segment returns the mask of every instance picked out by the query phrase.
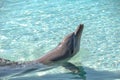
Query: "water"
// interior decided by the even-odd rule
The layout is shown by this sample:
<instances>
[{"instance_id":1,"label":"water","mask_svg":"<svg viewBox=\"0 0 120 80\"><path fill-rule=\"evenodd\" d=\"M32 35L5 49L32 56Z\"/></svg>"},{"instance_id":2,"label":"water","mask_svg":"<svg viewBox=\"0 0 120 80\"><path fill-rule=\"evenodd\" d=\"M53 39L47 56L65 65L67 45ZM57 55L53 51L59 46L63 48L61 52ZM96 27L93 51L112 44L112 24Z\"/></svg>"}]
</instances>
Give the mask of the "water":
<instances>
[{"instance_id":1,"label":"water","mask_svg":"<svg viewBox=\"0 0 120 80\"><path fill-rule=\"evenodd\" d=\"M120 67L120 32L120 0L59 0L61 1L55 0L52 1L48 0L0 0L0 57L12 60L19 61L25 61L32 60L38 58L44 54L45 53L52 49L62 40L64 36L71 32L82 22L85 26L82 37L81 44L81 50L84 50L80 52L79 52L77 57L74 59L72 59L73 62L82 63L82 67L83 66L85 71L87 72L86 77L87 80L119 80L120 78L120 73L119 75ZM59 67L48 71L42 72L41 72L31 75L30 74L26 77L11 78L10 80L23 80L30 79L28 80L38 79L47 80L45 79L58 80L64 80L62 79L69 80L80 80L80 78L76 75L72 74L68 71L61 67ZM81 57L80 53L85 54L85 55Z\"/></svg>"}]
</instances>

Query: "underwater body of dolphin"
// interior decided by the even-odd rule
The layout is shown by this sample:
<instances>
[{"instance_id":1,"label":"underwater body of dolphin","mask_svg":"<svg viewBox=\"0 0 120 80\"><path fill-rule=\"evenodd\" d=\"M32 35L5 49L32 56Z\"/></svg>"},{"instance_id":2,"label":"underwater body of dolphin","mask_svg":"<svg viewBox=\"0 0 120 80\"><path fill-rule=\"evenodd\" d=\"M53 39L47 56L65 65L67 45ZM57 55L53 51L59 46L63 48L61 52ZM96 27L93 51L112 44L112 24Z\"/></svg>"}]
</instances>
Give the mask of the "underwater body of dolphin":
<instances>
[{"instance_id":1,"label":"underwater body of dolphin","mask_svg":"<svg viewBox=\"0 0 120 80\"><path fill-rule=\"evenodd\" d=\"M42 57L38 59L31 61L27 61L23 63L11 61L9 60L0 58L0 76L4 76L9 75L13 72L13 73L17 73L21 71L21 69L26 72L32 71L35 70L34 67L38 66L37 67L38 70L39 67L40 69L39 64L50 65L58 65L63 66L68 69L72 71L71 68L71 67L76 68L72 63L68 62L68 60L72 57L79 51L80 47L80 41L82 33L84 26L83 24L80 24L76 30L70 34L65 37L59 44L56 48L50 51ZM9 72L7 71L8 67L11 72ZM28 67L30 68L24 68L25 66ZM6 69L6 73L5 71Z\"/></svg>"}]
</instances>

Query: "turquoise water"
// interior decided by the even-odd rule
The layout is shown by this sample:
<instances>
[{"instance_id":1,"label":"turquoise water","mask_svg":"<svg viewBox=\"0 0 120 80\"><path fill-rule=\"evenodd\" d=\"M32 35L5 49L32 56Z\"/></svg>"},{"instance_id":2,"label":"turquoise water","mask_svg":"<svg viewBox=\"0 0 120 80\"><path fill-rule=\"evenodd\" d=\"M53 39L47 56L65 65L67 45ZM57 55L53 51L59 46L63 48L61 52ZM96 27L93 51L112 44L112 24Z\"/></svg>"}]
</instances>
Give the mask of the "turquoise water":
<instances>
[{"instance_id":1,"label":"turquoise water","mask_svg":"<svg viewBox=\"0 0 120 80\"><path fill-rule=\"evenodd\" d=\"M82 22L85 26L82 37L81 44L81 49L82 51L78 53L78 56L74 59L71 60L74 62L81 63L85 70L87 74L86 75L86 79L89 80L119 80L120 78L120 23L120 0L58 0L51 0L53 1L47 0L0 0L0 57L12 60L19 61L25 61L32 60L38 58L44 54L45 53L54 48L64 37L65 36L75 30L76 27ZM77 75L72 74L68 71L61 67L59 67L54 69L40 73L40 72L32 75L28 75L28 77L18 77L17 80L38 79L40 79L45 80L49 78L52 80L80 80ZM15 78L11 79L10 80L16 80L16 78ZM83 56L80 55L85 55Z\"/></svg>"}]
</instances>

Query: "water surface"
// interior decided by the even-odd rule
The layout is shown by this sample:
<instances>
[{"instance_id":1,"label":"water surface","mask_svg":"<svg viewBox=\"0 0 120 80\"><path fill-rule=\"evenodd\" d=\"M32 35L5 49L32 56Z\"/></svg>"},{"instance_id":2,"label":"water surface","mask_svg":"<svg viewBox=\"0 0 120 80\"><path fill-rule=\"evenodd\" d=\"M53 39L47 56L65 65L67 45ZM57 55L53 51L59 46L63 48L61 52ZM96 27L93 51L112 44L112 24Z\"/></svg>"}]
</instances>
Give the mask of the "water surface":
<instances>
[{"instance_id":1,"label":"water surface","mask_svg":"<svg viewBox=\"0 0 120 80\"><path fill-rule=\"evenodd\" d=\"M77 57L72 59L72 62L77 62L77 64L83 63L82 64L82 65L87 73L86 78L88 80L119 80L120 78L120 73L119 75L120 67L120 13L120 1L118 0L59 0L61 1L55 0L51 0L53 1L47 0L0 0L0 57L12 60L19 61L25 61L32 60L38 58L44 54L45 53L52 49L62 40L64 36L71 32L82 22L85 26L82 37L81 44L81 49L82 51L78 53ZM33 80L33 78L37 80L38 79L47 80L45 79L58 80L56 79L61 80L63 79L68 80L78 80L81 78L76 75L70 73L70 72L61 67L59 67L48 71L42 72L31 75L30 74L26 77L18 77L17 80L25 80L29 79ZM16 80L16 78L12 78L11 80ZM84 56L80 56L84 54L86 54ZM39 76L42 75L45 74L44 76Z\"/></svg>"}]
</instances>

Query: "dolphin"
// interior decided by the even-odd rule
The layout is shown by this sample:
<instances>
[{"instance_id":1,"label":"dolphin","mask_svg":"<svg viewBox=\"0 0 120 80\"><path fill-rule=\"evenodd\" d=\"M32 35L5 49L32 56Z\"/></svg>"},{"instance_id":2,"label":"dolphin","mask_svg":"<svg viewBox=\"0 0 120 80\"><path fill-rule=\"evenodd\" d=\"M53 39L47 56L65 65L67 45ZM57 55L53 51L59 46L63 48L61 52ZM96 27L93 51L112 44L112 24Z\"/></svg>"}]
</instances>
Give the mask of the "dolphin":
<instances>
[{"instance_id":1,"label":"dolphin","mask_svg":"<svg viewBox=\"0 0 120 80\"><path fill-rule=\"evenodd\" d=\"M35 60L38 62L42 63L46 65L57 63L62 63L66 62L78 52L79 52L80 46L80 41L83 29L83 24L80 24L76 30L65 37L59 44L56 48L50 51L45 55L40 58L41 59Z\"/></svg>"},{"instance_id":2,"label":"dolphin","mask_svg":"<svg viewBox=\"0 0 120 80\"><path fill-rule=\"evenodd\" d=\"M14 70L14 65L16 69L17 66L17 70L15 70L17 72L22 70L18 70L18 66L19 68L23 65L27 65L27 67L30 66L35 65L33 64L39 65L39 63L45 65L49 66L52 65L56 65L65 67L65 68L70 70L74 72L77 72L75 71L79 72L79 69L73 64L67 61L70 59L77 53L79 52L80 46L80 42L82 33L84 26L83 24L80 24L75 31L67 35L56 47L57 48L55 48L47 53L41 57L35 60L23 62L22 64L22 62L18 62L12 61L6 59L0 58L0 68L2 65L2 68L7 66L8 69L9 66L13 66L9 68L12 68ZM31 67L23 70L25 71L22 73L27 73L35 70L39 68L40 67L35 68ZM2 74L1 72L0 75Z\"/></svg>"}]
</instances>

